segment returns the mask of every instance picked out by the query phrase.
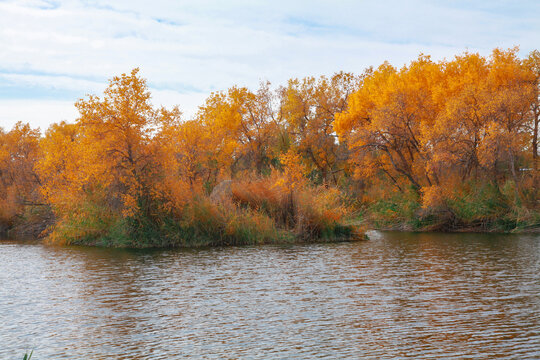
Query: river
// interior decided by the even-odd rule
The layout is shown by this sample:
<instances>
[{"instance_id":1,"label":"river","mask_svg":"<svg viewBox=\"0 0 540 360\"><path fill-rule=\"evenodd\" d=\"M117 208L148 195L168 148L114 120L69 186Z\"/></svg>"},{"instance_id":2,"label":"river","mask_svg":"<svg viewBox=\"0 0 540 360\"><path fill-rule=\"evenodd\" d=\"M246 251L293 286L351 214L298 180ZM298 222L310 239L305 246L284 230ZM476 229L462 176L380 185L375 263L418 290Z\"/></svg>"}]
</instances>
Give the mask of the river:
<instances>
[{"instance_id":1,"label":"river","mask_svg":"<svg viewBox=\"0 0 540 360\"><path fill-rule=\"evenodd\" d=\"M540 235L447 234L375 232L370 241L351 243L215 248L188 250L128 250L74 247L55 247L9 241L0 241L0 359L21 359L26 350L34 350L33 359L82 359L281 358L355 358L392 359L396 358L475 359L497 358L540 359Z\"/></svg>"}]
</instances>

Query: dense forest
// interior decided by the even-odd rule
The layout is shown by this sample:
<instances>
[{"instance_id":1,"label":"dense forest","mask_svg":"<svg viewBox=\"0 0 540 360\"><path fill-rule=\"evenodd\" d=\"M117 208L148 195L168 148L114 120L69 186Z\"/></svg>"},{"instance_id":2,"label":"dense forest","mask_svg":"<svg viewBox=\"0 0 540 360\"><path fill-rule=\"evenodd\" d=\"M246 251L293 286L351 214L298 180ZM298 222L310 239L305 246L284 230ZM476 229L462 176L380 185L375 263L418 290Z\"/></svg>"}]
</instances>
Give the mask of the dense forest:
<instances>
[{"instance_id":1,"label":"dense forest","mask_svg":"<svg viewBox=\"0 0 540 360\"><path fill-rule=\"evenodd\" d=\"M386 62L359 75L341 72L328 77L293 79L278 88L265 81L255 90L237 86L211 94L191 119L183 118L180 109L154 108L146 82L138 74L138 69L111 79L102 96L88 96L75 104L81 115L73 123L61 122L50 126L44 133L20 122L10 130L0 130L0 230L15 236L44 236L49 243L140 247L218 245L325 240L358 237L365 228L416 230L535 231L539 228L538 128L540 117L540 52L536 51L520 59L517 48L505 50L495 49L488 58L475 53L462 53L451 60L435 61L425 54L399 69Z\"/></svg>"}]
</instances>

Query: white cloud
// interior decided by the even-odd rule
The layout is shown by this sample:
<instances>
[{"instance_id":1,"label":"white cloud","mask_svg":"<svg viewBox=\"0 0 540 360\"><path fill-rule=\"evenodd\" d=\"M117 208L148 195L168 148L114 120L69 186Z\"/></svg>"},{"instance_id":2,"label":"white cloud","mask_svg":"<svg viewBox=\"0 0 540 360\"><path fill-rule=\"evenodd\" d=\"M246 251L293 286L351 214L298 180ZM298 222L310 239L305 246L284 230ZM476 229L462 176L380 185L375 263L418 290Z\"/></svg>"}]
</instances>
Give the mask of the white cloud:
<instances>
[{"instance_id":1,"label":"white cloud","mask_svg":"<svg viewBox=\"0 0 540 360\"><path fill-rule=\"evenodd\" d=\"M19 94L30 88L27 96L12 102L13 96L3 95L0 120L7 121L7 114L17 114L16 109L8 109L4 106L30 104L53 104L46 111L59 111L58 116L27 117L32 124L43 124L69 115L74 101L85 93L101 93L110 77L139 67L153 89L154 103L179 104L186 114L192 114L211 91L225 89L235 84L254 86L263 78L279 85L291 77L328 74L341 70L359 72L369 65L377 65L386 59L399 66L416 57L421 52L431 54L435 59L448 58L466 49L487 54L493 47L508 47L519 44L524 54L536 47L540 32L540 24L536 17L540 7L537 1L464 2L413 1L277 1L269 2L230 0L226 2L215 0L184 1L162 0L144 1L124 0L0 1L0 85L9 83ZM44 100L62 91L66 94L62 99ZM66 108L60 111L60 104L65 104Z\"/></svg>"},{"instance_id":2,"label":"white cloud","mask_svg":"<svg viewBox=\"0 0 540 360\"><path fill-rule=\"evenodd\" d=\"M7 73L1 74L0 72L0 80L4 80L14 84L18 84L22 86L33 87L44 87L74 91L78 91L85 88L87 93L93 93L102 90L103 84L100 82L76 78L65 75L57 76L48 75L30 74Z\"/></svg>"},{"instance_id":3,"label":"white cloud","mask_svg":"<svg viewBox=\"0 0 540 360\"><path fill-rule=\"evenodd\" d=\"M50 124L62 121L72 122L78 117L78 112L74 105L74 101L69 101L25 99L0 99L0 128L9 129L19 121L31 123L33 127L40 127L43 131L47 129ZM207 95L202 93L180 93L169 90L158 90L150 88L152 96L151 102L157 107L164 106L171 109L174 105L183 104L180 109L183 113L184 118L188 118L194 115L199 105L202 105Z\"/></svg>"},{"instance_id":4,"label":"white cloud","mask_svg":"<svg viewBox=\"0 0 540 360\"><path fill-rule=\"evenodd\" d=\"M28 122L34 127L40 127L42 131L46 130L51 123L55 122L59 122L63 120L67 121L71 121L76 118L77 114L76 109L71 101L42 100L24 99L0 99L0 126L5 129L10 129L17 121Z\"/></svg>"}]
</instances>

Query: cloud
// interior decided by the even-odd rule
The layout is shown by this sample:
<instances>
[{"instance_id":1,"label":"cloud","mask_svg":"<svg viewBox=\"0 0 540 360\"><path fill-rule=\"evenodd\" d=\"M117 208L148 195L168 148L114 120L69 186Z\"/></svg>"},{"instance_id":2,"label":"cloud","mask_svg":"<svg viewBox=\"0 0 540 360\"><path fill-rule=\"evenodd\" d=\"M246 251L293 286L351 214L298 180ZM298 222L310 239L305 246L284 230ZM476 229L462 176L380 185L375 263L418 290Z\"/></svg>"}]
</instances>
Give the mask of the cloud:
<instances>
[{"instance_id":1,"label":"cloud","mask_svg":"<svg viewBox=\"0 0 540 360\"><path fill-rule=\"evenodd\" d=\"M0 125L6 127L18 111L4 107L27 104L45 109L43 104L50 102L50 116L25 119L35 125L44 126L65 116L70 116L73 102L87 93L101 93L110 77L139 67L152 88L154 101L169 106L177 103L189 117L211 91L226 89L232 85L255 86L264 78L280 85L291 77L327 74L342 70L360 72L366 67L388 60L399 66L413 59L421 52L431 54L435 59L448 58L467 49L487 54L492 48L520 45L524 54L534 48L540 35L540 23L536 18L540 5L537 1L455 1L451 2L414 0L410 1L281 1L265 2L242 0L154 1L119 0L0 1L0 98L3 104ZM60 111L60 104L65 104L66 108Z\"/></svg>"},{"instance_id":2,"label":"cloud","mask_svg":"<svg viewBox=\"0 0 540 360\"><path fill-rule=\"evenodd\" d=\"M2 128L9 129L18 121L31 123L33 127L40 127L43 132L49 125L54 122L58 122L63 120L68 121L75 119L77 115L77 111L72 101L45 100L23 99L0 99L0 123Z\"/></svg>"}]
</instances>

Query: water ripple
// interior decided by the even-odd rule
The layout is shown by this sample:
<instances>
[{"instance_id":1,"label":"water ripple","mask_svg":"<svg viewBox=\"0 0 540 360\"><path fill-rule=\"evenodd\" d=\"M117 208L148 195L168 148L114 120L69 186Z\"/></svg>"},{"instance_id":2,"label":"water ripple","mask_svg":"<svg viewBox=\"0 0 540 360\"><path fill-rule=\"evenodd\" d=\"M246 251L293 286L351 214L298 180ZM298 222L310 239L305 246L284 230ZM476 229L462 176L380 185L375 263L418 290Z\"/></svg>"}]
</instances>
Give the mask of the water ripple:
<instances>
[{"instance_id":1,"label":"water ripple","mask_svg":"<svg viewBox=\"0 0 540 360\"><path fill-rule=\"evenodd\" d=\"M478 359L498 357L524 359L540 358L540 238L531 235L511 236L507 235L375 233L370 242L292 246L273 246L191 250L130 251L87 248L61 248L5 242L0 242L0 358L20 358L26 349L34 349L35 359L98 359L109 357L120 359L223 358L358 358L387 359L404 358L447 359L463 358Z\"/></svg>"}]
</instances>

